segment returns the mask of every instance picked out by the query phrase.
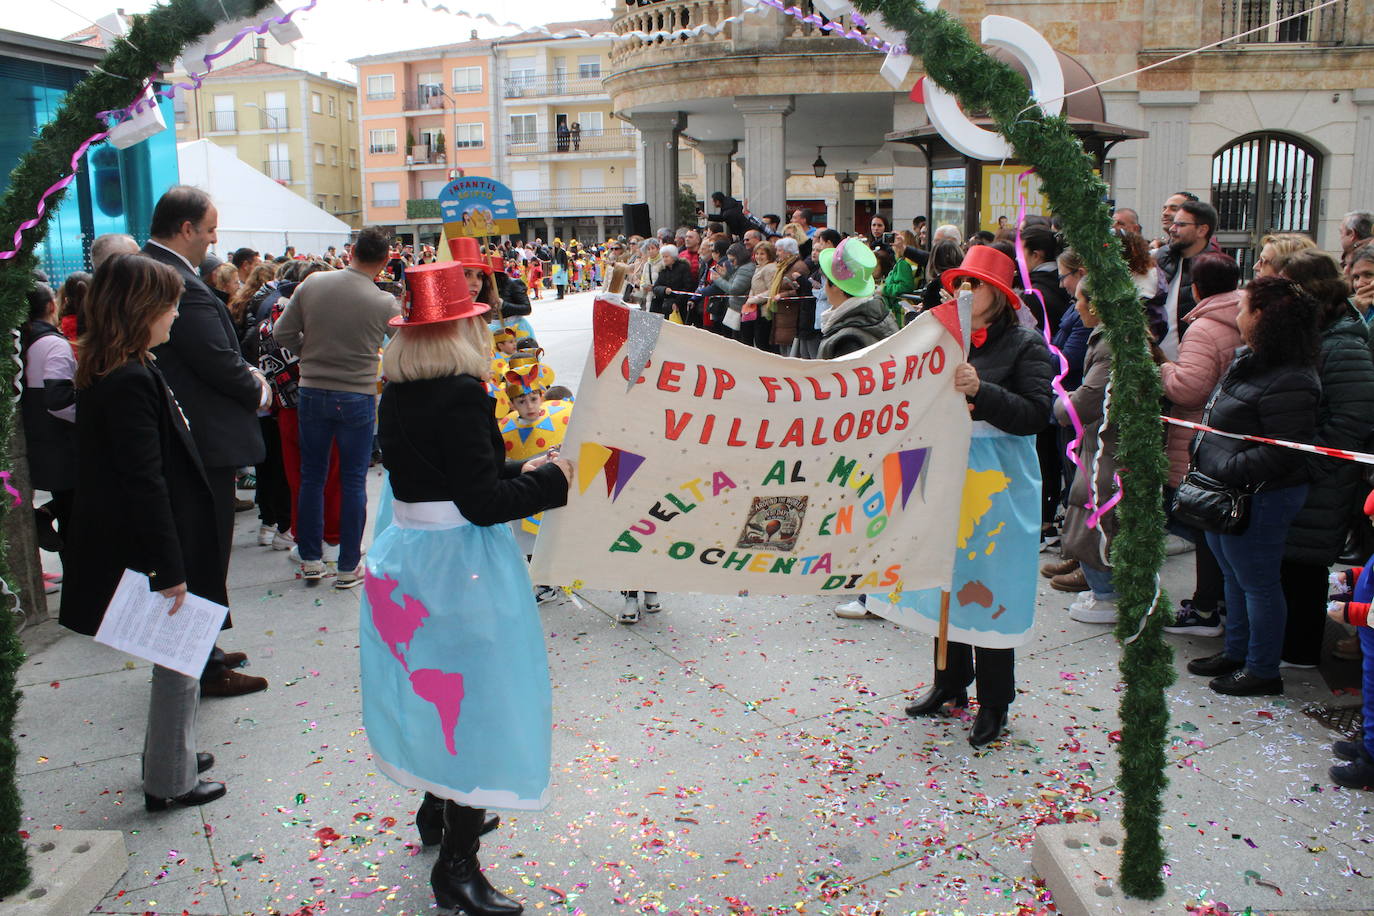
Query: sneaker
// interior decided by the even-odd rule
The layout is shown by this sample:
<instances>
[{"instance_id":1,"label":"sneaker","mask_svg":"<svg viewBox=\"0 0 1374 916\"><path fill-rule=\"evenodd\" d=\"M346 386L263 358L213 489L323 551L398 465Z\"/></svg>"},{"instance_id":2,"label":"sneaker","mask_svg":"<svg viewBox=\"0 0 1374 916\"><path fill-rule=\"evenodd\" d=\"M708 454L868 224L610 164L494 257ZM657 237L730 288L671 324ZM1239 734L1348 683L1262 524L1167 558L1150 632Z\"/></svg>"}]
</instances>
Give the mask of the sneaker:
<instances>
[{"instance_id":1,"label":"sneaker","mask_svg":"<svg viewBox=\"0 0 1374 916\"><path fill-rule=\"evenodd\" d=\"M628 594L624 596L625 600L625 604L618 617L618 622L626 625L638 623L641 619L641 615L638 597L633 594Z\"/></svg>"},{"instance_id":2,"label":"sneaker","mask_svg":"<svg viewBox=\"0 0 1374 916\"><path fill-rule=\"evenodd\" d=\"M1242 668L1228 675L1218 677L1209 682L1209 686L1213 691L1228 695L1245 697L1254 696L1273 696L1282 695L1284 691L1284 683L1281 677L1271 678L1258 678Z\"/></svg>"},{"instance_id":3,"label":"sneaker","mask_svg":"<svg viewBox=\"0 0 1374 916\"><path fill-rule=\"evenodd\" d=\"M536 585L534 591L534 597L537 604L544 604L552 602L558 599L560 595L560 590L551 586L543 585Z\"/></svg>"},{"instance_id":4,"label":"sneaker","mask_svg":"<svg viewBox=\"0 0 1374 916\"><path fill-rule=\"evenodd\" d=\"M1338 740L1332 744L1332 753L1339 758L1346 761L1367 760L1374 763L1374 758L1365 749L1363 743L1354 741Z\"/></svg>"},{"instance_id":5,"label":"sneaker","mask_svg":"<svg viewBox=\"0 0 1374 916\"><path fill-rule=\"evenodd\" d=\"M1074 572L1080 568L1080 563L1076 559L1068 558L1064 558L1060 560L1047 562L1040 567L1041 575L1047 578L1052 578Z\"/></svg>"},{"instance_id":6,"label":"sneaker","mask_svg":"<svg viewBox=\"0 0 1374 916\"><path fill-rule=\"evenodd\" d=\"M1306 670L1318 668L1316 664L1295 663L1284 660L1279 663L1279 668L1290 669Z\"/></svg>"},{"instance_id":7,"label":"sneaker","mask_svg":"<svg viewBox=\"0 0 1374 916\"><path fill-rule=\"evenodd\" d=\"M255 504L253 500L247 499L236 498L234 505L235 513L240 512L249 511L255 508Z\"/></svg>"},{"instance_id":8,"label":"sneaker","mask_svg":"<svg viewBox=\"0 0 1374 916\"><path fill-rule=\"evenodd\" d=\"M1245 662L1231 658L1223 651L1204 658L1193 659L1187 663L1187 670L1194 675L1213 677L1227 675L1243 670Z\"/></svg>"},{"instance_id":9,"label":"sneaker","mask_svg":"<svg viewBox=\"0 0 1374 916\"><path fill-rule=\"evenodd\" d=\"M643 613L657 613L662 610L662 606L658 599L658 593L653 591L642 591L641 595L640 608Z\"/></svg>"},{"instance_id":10,"label":"sneaker","mask_svg":"<svg viewBox=\"0 0 1374 916\"><path fill-rule=\"evenodd\" d=\"M318 585L325 573L325 565L323 561L319 560L302 561L301 566L301 571L302 577L305 581L307 586L311 586Z\"/></svg>"},{"instance_id":11,"label":"sneaker","mask_svg":"<svg viewBox=\"0 0 1374 916\"><path fill-rule=\"evenodd\" d=\"M1072 572L1052 577L1050 583L1052 588L1059 591L1077 593L1083 592L1089 588L1086 578L1080 567Z\"/></svg>"},{"instance_id":12,"label":"sneaker","mask_svg":"<svg viewBox=\"0 0 1374 916\"><path fill-rule=\"evenodd\" d=\"M1183 600L1173 623L1163 627L1164 632L1179 635L1186 635L1210 637L1218 637L1224 634L1224 626L1219 613L1215 611L1209 613L1199 611L1190 600Z\"/></svg>"},{"instance_id":13,"label":"sneaker","mask_svg":"<svg viewBox=\"0 0 1374 916\"><path fill-rule=\"evenodd\" d=\"M251 473L245 473L238 476L236 483L236 488L242 490L254 490L257 486L257 479L255 475Z\"/></svg>"},{"instance_id":14,"label":"sneaker","mask_svg":"<svg viewBox=\"0 0 1374 916\"><path fill-rule=\"evenodd\" d=\"M351 571L343 571L339 572L335 579L334 588L342 590L354 588L364 583L365 575L365 565L360 562L356 569Z\"/></svg>"},{"instance_id":15,"label":"sneaker","mask_svg":"<svg viewBox=\"0 0 1374 916\"><path fill-rule=\"evenodd\" d=\"M257 541L259 546L270 547L276 534L276 529L271 526L264 525L259 528Z\"/></svg>"},{"instance_id":16,"label":"sneaker","mask_svg":"<svg viewBox=\"0 0 1374 916\"><path fill-rule=\"evenodd\" d=\"M295 546L294 538L287 532L279 531L275 533L270 546L275 550L279 551L286 550L294 550Z\"/></svg>"},{"instance_id":17,"label":"sneaker","mask_svg":"<svg viewBox=\"0 0 1374 916\"><path fill-rule=\"evenodd\" d=\"M337 565L340 551L339 545L335 544L324 543L322 546L322 559L326 564Z\"/></svg>"},{"instance_id":18,"label":"sneaker","mask_svg":"<svg viewBox=\"0 0 1374 916\"><path fill-rule=\"evenodd\" d=\"M325 542L321 547L321 562L332 565L336 565L338 561L339 551L338 545L331 545ZM285 534L284 538L290 541L288 560L294 563L305 563L299 552L299 546L291 539L289 534ZM285 547L277 549L289 549Z\"/></svg>"},{"instance_id":19,"label":"sneaker","mask_svg":"<svg viewBox=\"0 0 1374 916\"><path fill-rule=\"evenodd\" d=\"M1070 606L1069 615L1071 619L1081 622L1099 624L1115 624L1117 617L1117 603L1115 598L1098 598L1090 592L1087 598L1075 602Z\"/></svg>"},{"instance_id":20,"label":"sneaker","mask_svg":"<svg viewBox=\"0 0 1374 916\"><path fill-rule=\"evenodd\" d=\"M1174 534L1169 534L1165 540L1165 551L1167 556L1175 556L1194 551L1196 550L1196 544L1186 539Z\"/></svg>"},{"instance_id":21,"label":"sneaker","mask_svg":"<svg viewBox=\"0 0 1374 916\"><path fill-rule=\"evenodd\" d=\"M1374 763L1362 759L1347 764L1334 766L1329 769L1329 775L1332 781L1341 786L1348 788L1362 790L1374 790Z\"/></svg>"},{"instance_id":22,"label":"sneaker","mask_svg":"<svg viewBox=\"0 0 1374 916\"><path fill-rule=\"evenodd\" d=\"M861 600L857 599L837 606L834 612L836 616L845 619L869 619L875 616L868 611L865 603Z\"/></svg>"}]
</instances>

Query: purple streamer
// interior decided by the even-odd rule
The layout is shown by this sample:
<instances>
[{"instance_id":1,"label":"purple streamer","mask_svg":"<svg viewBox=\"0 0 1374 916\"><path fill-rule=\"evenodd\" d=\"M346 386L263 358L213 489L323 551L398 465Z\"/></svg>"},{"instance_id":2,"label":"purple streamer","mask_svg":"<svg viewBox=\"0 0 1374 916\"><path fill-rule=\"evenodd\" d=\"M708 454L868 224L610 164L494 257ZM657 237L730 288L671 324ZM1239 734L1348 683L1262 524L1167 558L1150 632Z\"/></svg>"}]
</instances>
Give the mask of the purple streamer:
<instances>
[{"instance_id":1,"label":"purple streamer","mask_svg":"<svg viewBox=\"0 0 1374 916\"><path fill-rule=\"evenodd\" d=\"M41 223L50 197L64 190L74 181L82 158L91 146L104 140L110 135L108 129L89 136L72 155L70 162L71 172L47 188L40 197L34 217L24 221L16 228L10 250L0 251L0 260L14 259L23 249L23 233ZM306 4L277 17L271 17L258 25L243 28L223 47L203 58L205 71L199 74L190 74L191 83L178 83L165 90L157 90L155 94L171 100L178 88L196 92L213 66L213 61L231 50L248 35L265 33L271 25L286 24L297 13L313 9L319 0L311 0ZM142 111L145 107L157 104L153 99L144 99L141 91L139 98L124 109L98 112L96 116L102 119L115 118L118 123Z\"/></svg>"},{"instance_id":2,"label":"purple streamer","mask_svg":"<svg viewBox=\"0 0 1374 916\"><path fill-rule=\"evenodd\" d=\"M1040 303L1043 320L1043 334L1048 347L1059 362L1060 370L1052 381L1052 388L1064 405L1076 435L1066 446L1066 455L1079 473L1090 474L1076 454L1084 434L1084 426L1062 381L1069 368L1066 357L1053 343L1047 306L1043 296L1031 283L1029 267L1021 243L1021 235L1027 203L1022 184L1036 170L1031 167L1017 176L1018 204L1015 241L1016 259L1023 289L1033 294ZM1091 529L1097 527L1102 517L1122 499L1120 474L1113 473L1115 492L1107 501L1099 506L1095 501L1096 484L1095 475L1089 474L1089 501L1082 506L1090 513L1084 524Z\"/></svg>"}]
</instances>

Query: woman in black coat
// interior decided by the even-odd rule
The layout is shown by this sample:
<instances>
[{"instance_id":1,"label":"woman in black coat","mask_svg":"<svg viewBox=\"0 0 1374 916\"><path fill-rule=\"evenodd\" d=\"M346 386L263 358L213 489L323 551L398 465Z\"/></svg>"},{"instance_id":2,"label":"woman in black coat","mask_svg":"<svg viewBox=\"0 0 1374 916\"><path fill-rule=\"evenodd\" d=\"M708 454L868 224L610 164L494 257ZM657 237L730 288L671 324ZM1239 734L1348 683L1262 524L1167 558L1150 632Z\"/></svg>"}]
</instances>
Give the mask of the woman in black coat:
<instances>
[{"instance_id":1,"label":"woman in black coat","mask_svg":"<svg viewBox=\"0 0 1374 916\"><path fill-rule=\"evenodd\" d=\"M1224 651L1188 662L1190 673L1212 677L1209 687L1218 693L1239 696L1278 695L1284 691L1279 665L1288 610L1281 581L1281 564L1291 523L1306 502L1310 472L1306 455L1296 450L1204 433L1194 439L1192 467L1215 481L1250 492L1248 526L1239 534L1206 533L1207 541L1222 568L1227 614ZM1315 435L1321 388L1315 366L1318 350L1317 304L1288 279L1267 276L1250 282L1240 306L1237 324L1248 349L1241 349L1215 391L1201 422L1220 431L1310 443Z\"/></svg>"},{"instance_id":2,"label":"woman in black coat","mask_svg":"<svg viewBox=\"0 0 1374 916\"><path fill-rule=\"evenodd\" d=\"M71 344L58 328L56 296L48 285L40 282L28 293L29 319L20 329L20 343L23 360L23 389L21 407L31 477L34 487L52 493L52 501L34 510L40 545L49 550L61 550L61 536L69 525L75 484L75 398L73 380L76 364Z\"/></svg>"},{"instance_id":3,"label":"woman in black coat","mask_svg":"<svg viewBox=\"0 0 1374 916\"><path fill-rule=\"evenodd\" d=\"M65 558L65 581L59 622L77 632L93 636L126 568L148 575L149 588L174 601L168 613L176 614L188 592L226 605L212 492L181 410L156 365L151 349L167 340L183 284L175 270L141 255L119 255L104 263L94 278L77 372L77 489ZM214 764L209 754L195 754L195 715L199 699L199 680L155 664L144 753L145 806L160 811L171 804L200 805L223 796L224 783L197 780L197 773Z\"/></svg>"},{"instance_id":4,"label":"woman in black coat","mask_svg":"<svg viewBox=\"0 0 1374 916\"><path fill-rule=\"evenodd\" d=\"M1321 390L1314 444L1363 452L1374 429L1374 362L1371 358L1366 324L1347 300L1349 290L1334 258L1318 249L1308 249L1280 256L1274 265L1281 275L1294 281L1319 304L1320 347L1317 364ZM1325 627L1329 572L1345 547L1352 507L1362 504L1362 467L1355 462L1313 455L1306 458L1310 476L1307 500L1290 527L1281 572L1288 613L1281 659L1292 666L1313 667L1318 663Z\"/></svg>"}]
</instances>

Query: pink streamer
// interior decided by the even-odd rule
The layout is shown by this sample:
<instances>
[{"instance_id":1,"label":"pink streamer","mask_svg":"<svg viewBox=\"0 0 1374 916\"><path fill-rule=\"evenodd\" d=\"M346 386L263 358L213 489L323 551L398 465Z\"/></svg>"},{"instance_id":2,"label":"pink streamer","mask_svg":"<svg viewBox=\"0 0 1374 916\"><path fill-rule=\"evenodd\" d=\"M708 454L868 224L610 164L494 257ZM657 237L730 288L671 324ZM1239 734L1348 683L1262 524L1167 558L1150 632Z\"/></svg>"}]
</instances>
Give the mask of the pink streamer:
<instances>
[{"instance_id":1,"label":"pink streamer","mask_svg":"<svg viewBox=\"0 0 1374 916\"><path fill-rule=\"evenodd\" d=\"M23 249L23 233L41 223L50 197L64 190L74 181L82 158L91 146L104 140L109 136L109 131L105 130L89 136L73 154L70 161L71 172L47 188L40 197L34 217L24 221L16 228L10 250L0 251L0 260L14 259ZM155 94L171 100L178 89L194 91L199 89L205 77L213 67L213 61L227 53L250 34L263 34L271 25L287 23L297 13L313 9L319 0L310 0L306 5L292 10L279 17L271 17L258 25L243 28L225 45L217 51L204 57L205 71L199 74L190 74L193 83L178 83L166 90L158 90ZM123 121L157 102L143 99L140 92L140 97L124 109L98 112L97 118Z\"/></svg>"},{"instance_id":2,"label":"pink streamer","mask_svg":"<svg viewBox=\"0 0 1374 916\"><path fill-rule=\"evenodd\" d=\"M1040 303L1043 320L1042 330L1047 345L1059 362L1060 370L1052 381L1052 388L1064 405L1075 434L1066 448L1066 455L1081 475L1090 473L1077 456L1077 450L1084 434L1084 426L1062 381L1069 368L1066 357L1053 343L1053 334L1049 326L1048 309L1042 294L1032 285L1029 268L1021 243L1021 234L1027 206L1026 196L1021 184L1036 171L1032 168L1021 173L1017 178L1018 202L1015 243L1016 259L1024 290L1034 295ZM1085 523L1089 529L1097 527L1102 517L1120 501L1122 495L1119 474L1113 474L1115 490L1111 497L1100 506L1095 503L1096 484L1094 475L1089 476L1089 495L1084 507L1090 513Z\"/></svg>"},{"instance_id":3,"label":"pink streamer","mask_svg":"<svg viewBox=\"0 0 1374 916\"><path fill-rule=\"evenodd\" d=\"M3 488L13 499L12 507L17 507L21 505L23 501L21 494L11 483L11 474L7 471L0 471L0 479L3 483Z\"/></svg>"}]
</instances>

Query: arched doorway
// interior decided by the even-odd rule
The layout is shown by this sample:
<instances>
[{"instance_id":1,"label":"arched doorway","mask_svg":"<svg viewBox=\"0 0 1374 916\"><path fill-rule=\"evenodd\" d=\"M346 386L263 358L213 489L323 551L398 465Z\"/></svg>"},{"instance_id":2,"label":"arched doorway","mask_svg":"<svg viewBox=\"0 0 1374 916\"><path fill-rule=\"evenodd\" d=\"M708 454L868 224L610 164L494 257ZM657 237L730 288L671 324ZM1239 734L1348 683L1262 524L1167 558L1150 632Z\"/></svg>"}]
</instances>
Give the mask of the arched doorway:
<instances>
[{"instance_id":1,"label":"arched doorway","mask_svg":"<svg viewBox=\"0 0 1374 916\"><path fill-rule=\"evenodd\" d=\"M1262 238L1267 234L1299 232L1315 238L1322 155L1313 146L1294 136L1275 132L1260 132L1241 137L1216 153L1212 161L1212 202L1218 213L1217 239L1224 251L1234 256L1247 277L1252 267Z\"/></svg>"}]
</instances>

